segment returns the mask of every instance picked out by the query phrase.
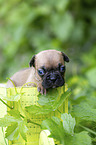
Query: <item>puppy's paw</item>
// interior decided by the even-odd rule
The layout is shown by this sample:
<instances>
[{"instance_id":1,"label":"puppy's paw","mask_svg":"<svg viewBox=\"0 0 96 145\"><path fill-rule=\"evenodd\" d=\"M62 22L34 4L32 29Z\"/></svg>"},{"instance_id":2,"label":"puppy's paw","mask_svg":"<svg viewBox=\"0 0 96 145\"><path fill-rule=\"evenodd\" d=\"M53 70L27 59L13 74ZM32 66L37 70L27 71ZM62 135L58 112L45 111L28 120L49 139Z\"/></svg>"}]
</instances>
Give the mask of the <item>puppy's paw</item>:
<instances>
[{"instance_id":1,"label":"puppy's paw","mask_svg":"<svg viewBox=\"0 0 96 145\"><path fill-rule=\"evenodd\" d=\"M43 96L43 94L46 95L46 88L45 90L42 86L38 86L40 87L37 87L38 92L40 92Z\"/></svg>"}]
</instances>

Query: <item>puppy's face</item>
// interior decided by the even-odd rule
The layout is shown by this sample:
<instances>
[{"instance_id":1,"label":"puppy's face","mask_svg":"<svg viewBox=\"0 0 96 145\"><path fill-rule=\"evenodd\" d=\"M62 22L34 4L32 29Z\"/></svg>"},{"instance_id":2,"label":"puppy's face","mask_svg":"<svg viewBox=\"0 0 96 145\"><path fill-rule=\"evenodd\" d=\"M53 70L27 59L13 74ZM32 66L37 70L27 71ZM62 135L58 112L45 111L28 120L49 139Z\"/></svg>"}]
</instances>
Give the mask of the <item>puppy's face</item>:
<instances>
[{"instance_id":1,"label":"puppy's face","mask_svg":"<svg viewBox=\"0 0 96 145\"><path fill-rule=\"evenodd\" d=\"M58 64L56 67L51 67L47 68L44 66L43 66L39 69L38 70L39 77L40 75L43 81L42 82L42 86L46 89L51 88L55 88L61 86L63 86L65 81L64 82L64 78L65 66L63 64L59 63Z\"/></svg>"},{"instance_id":2,"label":"puppy's face","mask_svg":"<svg viewBox=\"0 0 96 145\"><path fill-rule=\"evenodd\" d=\"M43 51L39 53L31 59L30 64L31 67L33 65L36 69L36 71L39 77L41 78L42 82L41 81L43 88L47 89L50 88L54 88L58 87L63 86L65 82L64 78L65 70L65 61L68 62L69 62L69 58L63 53L59 51L53 50L46 50L48 51Z\"/></svg>"}]
</instances>

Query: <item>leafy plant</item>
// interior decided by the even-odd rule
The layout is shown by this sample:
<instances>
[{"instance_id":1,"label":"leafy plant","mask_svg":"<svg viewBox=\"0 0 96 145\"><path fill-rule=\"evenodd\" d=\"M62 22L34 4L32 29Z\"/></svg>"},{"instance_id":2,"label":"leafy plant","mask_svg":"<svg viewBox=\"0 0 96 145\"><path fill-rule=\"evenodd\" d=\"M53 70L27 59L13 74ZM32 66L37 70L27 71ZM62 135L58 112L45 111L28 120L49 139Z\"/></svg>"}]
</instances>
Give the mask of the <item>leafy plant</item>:
<instances>
[{"instance_id":1,"label":"leafy plant","mask_svg":"<svg viewBox=\"0 0 96 145\"><path fill-rule=\"evenodd\" d=\"M26 133L28 129L26 126L26 122L27 123L25 120L21 119L20 112L17 110L12 110L7 112L12 116L6 115L5 114L4 118L0 119L0 126L3 127L7 127L5 137L10 140L12 141L13 140L17 140L19 138L20 134L24 140L27 141L26 137Z\"/></svg>"},{"instance_id":2,"label":"leafy plant","mask_svg":"<svg viewBox=\"0 0 96 145\"><path fill-rule=\"evenodd\" d=\"M74 128L76 123L74 118L71 118L73 117L69 114L63 113L65 114L61 114L61 119L57 118L58 117L53 117L49 119L43 121L41 125L43 129L48 129L51 133L50 137L52 137L59 141L62 145L83 145L81 144L86 145L91 145L91 138L88 134L88 132L84 131L83 131L79 133L74 133Z\"/></svg>"},{"instance_id":3,"label":"leafy plant","mask_svg":"<svg viewBox=\"0 0 96 145\"><path fill-rule=\"evenodd\" d=\"M58 91L62 90L59 88L57 91L56 89L49 91L51 92L48 92L46 96L39 94L38 97L39 98L38 103L38 107L37 105L33 105L25 107L25 110L30 114L38 115L43 114L47 114L58 109L63 103L65 100L70 94L70 90L65 91L67 92L62 91L65 92L60 94L59 93Z\"/></svg>"},{"instance_id":4,"label":"leafy plant","mask_svg":"<svg viewBox=\"0 0 96 145\"><path fill-rule=\"evenodd\" d=\"M53 111L58 110L58 109L69 95L70 94L70 90L67 90L65 93L65 87L62 87L62 88L51 90L47 94L46 96L44 95L39 94L38 97L38 105L34 105L25 107L25 112L24 110L25 116L24 116L17 110L14 107L10 106L7 104L1 99L1 100L7 107L11 109L11 110L6 112L9 113L3 117L5 118L0 118L0 126L3 127L7 127L5 137L10 140L17 140L19 138L20 134L24 140L27 141L26 137L26 133L28 129L27 126L28 123L30 123L41 126L42 125L32 121L32 119L30 119L33 114L37 116L38 115L43 114L41 115L47 114ZM17 101L18 103L18 100L10 99L12 100L7 99L9 101ZM16 93L18 94L16 87L15 89ZM19 92L23 95L22 91ZM6 99L7 97L5 97L5 101ZM56 93L57 95L54 94ZM22 88L20 89L22 90ZM4 100L4 97L3 98Z\"/></svg>"},{"instance_id":5,"label":"leafy plant","mask_svg":"<svg viewBox=\"0 0 96 145\"><path fill-rule=\"evenodd\" d=\"M87 68L83 68L81 74L77 76L77 75L69 79L70 85L70 86L72 89L73 90L72 93L70 100L70 111L73 117L75 117L76 121L76 127L75 129L77 132L81 130L85 130L89 132L89 134L91 137L92 141L92 145L95 145L96 143L96 102L96 95L95 74L96 68L94 64L95 64L95 55L94 50L89 53L85 55L83 55L83 62L85 61L86 65L87 63ZM89 62L87 56L90 56ZM94 53L94 55L91 54Z\"/></svg>"}]
</instances>

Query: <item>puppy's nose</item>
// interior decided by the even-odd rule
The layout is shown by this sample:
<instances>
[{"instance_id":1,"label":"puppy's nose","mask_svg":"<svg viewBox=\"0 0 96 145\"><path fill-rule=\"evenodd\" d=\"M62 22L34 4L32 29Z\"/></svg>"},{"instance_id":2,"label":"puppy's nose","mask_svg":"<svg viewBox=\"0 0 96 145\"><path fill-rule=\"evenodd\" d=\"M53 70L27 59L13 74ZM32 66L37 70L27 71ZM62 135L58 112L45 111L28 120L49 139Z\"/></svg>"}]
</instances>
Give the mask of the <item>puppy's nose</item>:
<instances>
[{"instance_id":1,"label":"puppy's nose","mask_svg":"<svg viewBox=\"0 0 96 145\"><path fill-rule=\"evenodd\" d=\"M50 80L53 81L57 80L56 79L56 75L52 74L50 76Z\"/></svg>"}]
</instances>

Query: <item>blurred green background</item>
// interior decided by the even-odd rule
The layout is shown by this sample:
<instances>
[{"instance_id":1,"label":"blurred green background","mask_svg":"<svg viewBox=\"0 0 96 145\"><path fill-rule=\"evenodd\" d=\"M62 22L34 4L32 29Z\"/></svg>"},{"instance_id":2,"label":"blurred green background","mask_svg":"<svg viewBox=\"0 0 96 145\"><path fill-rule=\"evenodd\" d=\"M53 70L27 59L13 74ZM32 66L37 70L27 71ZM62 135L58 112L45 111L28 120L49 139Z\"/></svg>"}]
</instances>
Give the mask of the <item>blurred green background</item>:
<instances>
[{"instance_id":1,"label":"blurred green background","mask_svg":"<svg viewBox=\"0 0 96 145\"><path fill-rule=\"evenodd\" d=\"M75 86L72 84L79 84L81 81L81 86L83 87L82 81L86 80L91 86L96 88L96 5L96 1L94 0L54 0L26 0L28 1L22 0L9 0L8 2L5 0L0 0L0 82L6 82L6 77L9 77L22 68L29 66L29 61L33 55L43 50L50 49L56 49L64 52L68 55L70 59L70 63L66 64L67 65L66 80L69 86Z\"/></svg>"}]
</instances>

